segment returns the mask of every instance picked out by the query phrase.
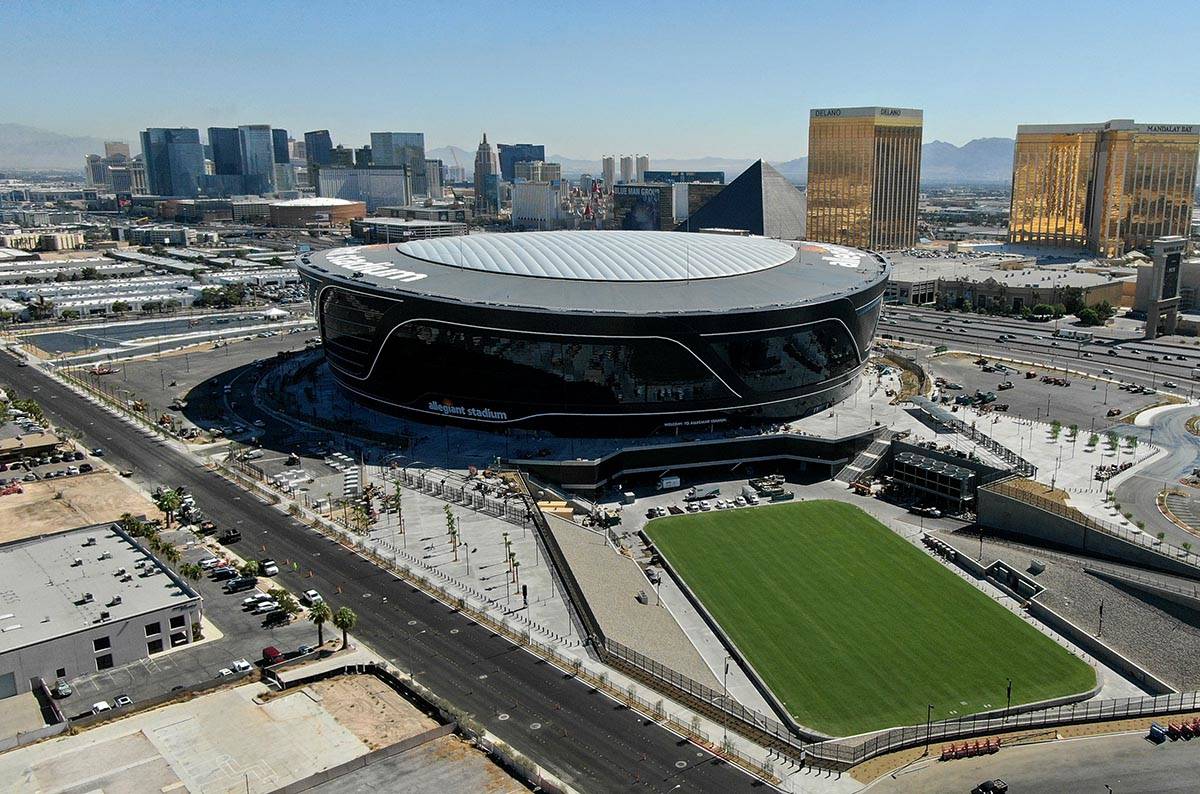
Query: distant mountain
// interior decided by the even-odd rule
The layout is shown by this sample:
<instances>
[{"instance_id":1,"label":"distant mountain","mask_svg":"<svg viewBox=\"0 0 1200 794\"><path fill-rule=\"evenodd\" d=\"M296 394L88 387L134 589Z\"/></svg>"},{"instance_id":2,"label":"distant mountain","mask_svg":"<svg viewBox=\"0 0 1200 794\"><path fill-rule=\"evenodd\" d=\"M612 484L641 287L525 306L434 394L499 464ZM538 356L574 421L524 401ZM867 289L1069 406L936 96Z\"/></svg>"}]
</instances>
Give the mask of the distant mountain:
<instances>
[{"instance_id":1,"label":"distant mountain","mask_svg":"<svg viewBox=\"0 0 1200 794\"><path fill-rule=\"evenodd\" d=\"M973 140L960 147L943 141L932 141L922 146L922 182L929 184L976 184L1009 182L1011 175L1014 140L1007 138L983 138ZM750 159L709 156L700 158L678 159L651 158L651 168L656 170L724 171L727 182L731 182L755 161ZM549 155L549 161L561 163L564 175L575 176L586 173L598 176L601 172L601 160L580 159L561 155ZM470 173L473 169L474 153L452 145L429 150L426 156L454 164L453 154L457 154L459 163ZM807 179L807 156L770 164L793 183L804 184Z\"/></svg>"},{"instance_id":2,"label":"distant mountain","mask_svg":"<svg viewBox=\"0 0 1200 794\"><path fill-rule=\"evenodd\" d=\"M1014 140L1007 138L981 138L970 141L961 147L941 141L926 143L922 148L922 183L1003 183L1011 180Z\"/></svg>"},{"instance_id":3,"label":"distant mountain","mask_svg":"<svg viewBox=\"0 0 1200 794\"><path fill-rule=\"evenodd\" d=\"M14 123L0 123L0 169L61 169L83 172L84 158L90 153L103 153L103 140L98 138L66 135L42 129Z\"/></svg>"}]
</instances>

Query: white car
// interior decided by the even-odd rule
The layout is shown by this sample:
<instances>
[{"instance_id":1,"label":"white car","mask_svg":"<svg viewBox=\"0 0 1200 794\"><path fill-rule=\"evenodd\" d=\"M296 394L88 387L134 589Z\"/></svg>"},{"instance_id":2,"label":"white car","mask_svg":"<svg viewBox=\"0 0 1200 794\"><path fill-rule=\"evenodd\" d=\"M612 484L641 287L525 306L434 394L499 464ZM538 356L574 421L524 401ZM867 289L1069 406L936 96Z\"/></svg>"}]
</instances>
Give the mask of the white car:
<instances>
[{"instance_id":1,"label":"white car","mask_svg":"<svg viewBox=\"0 0 1200 794\"><path fill-rule=\"evenodd\" d=\"M217 674L218 677L229 677L234 675L234 671L228 667L218 669Z\"/></svg>"},{"instance_id":2,"label":"white car","mask_svg":"<svg viewBox=\"0 0 1200 794\"><path fill-rule=\"evenodd\" d=\"M266 600L271 600L271 596L265 593L260 592L243 599L242 603L243 607L250 607Z\"/></svg>"},{"instance_id":3,"label":"white car","mask_svg":"<svg viewBox=\"0 0 1200 794\"><path fill-rule=\"evenodd\" d=\"M111 707L107 701L101 701L92 705L91 711L93 715L102 713L111 710Z\"/></svg>"},{"instance_id":4,"label":"white car","mask_svg":"<svg viewBox=\"0 0 1200 794\"><path fill-rule=\"evenodd\" d=\"M685 508L687 512L692 513L699 511L700 509L699 505L695 502L688 502Z\"/></svg>"},{"instance_id":5,"label":"white car","mask_svg":"<svg viewBox=\"0 0 1200 794\"><path fill-rule=\"evenodd\" d=\"M219 558L210 556L200 560L198 563L202 570L210 570L220 565L221 561Z\"/></svg>"},{"instance_id":6,"label":"white car","mask_svg":"<svg viewBox=\"0 0 1200 794\"><path fill-rule=\"evenodd\" d=\"M1107 375L1111 375L1115 374L1113 370L1107 368L1102 370L1102 374Z\"/></svg>"},{"instance_id":7,"label":"white car","mask_svg":"<svg viewBox=\"0 0 1200 794\"><path fill-rule=\"evenodd\" d=\"M272 599L268 599L257 604L252 611L255 614L263 614L277 610L279 606L278 602Z\"/></svg>"},{"instance_id":8,"label":"white car","mask_svg":"<svg viewBox=\"0 0 1200 794\"><path fill-rule=\"evenodd\" d=\"M251 672L252 666L246 659L240 659L233 662L231 666L234 672L241 673Z\"/></svg>"},{"instance_id":9,"label":"white car","mask_svg":"<svg viewBox=\"0 0 1200 794\"><path fill-rule=\"evenodd\" d=\"M1167 388L1177 388L1178 384L1173 381L1164 381L1163 386Z\"/></svg>"},{"instance_id":10,"label":"white car","mask_svg":"<svg viewBox=\"0 0 1200 794\"><path fill-rule=\"evenodd\" d=\"M301 598L302 602L311 607L323 602L323 598L316 589L310 589L303 592Z\"/></svg>"},{"instance_id":11,"label":"white car","mask_svg":"<svg viewBox=\"0 0 1200 794\"><path fill-rule=\"evenodd\" d=\"M260 565L262 574L266 576L274 576L279 574L279 569L275 561L271 559L263 559Z\"/></svg>"},{"instance_id":12,"label":"white car","mask_svg":"<svg viewBox=\"0 0 1200 794\"><path fill-rule=\"evenodd\" d=\"M700 504L700 511L708 511L712 509L712 504L708 501L702 501Z\"/></svg>"}]
</instances>

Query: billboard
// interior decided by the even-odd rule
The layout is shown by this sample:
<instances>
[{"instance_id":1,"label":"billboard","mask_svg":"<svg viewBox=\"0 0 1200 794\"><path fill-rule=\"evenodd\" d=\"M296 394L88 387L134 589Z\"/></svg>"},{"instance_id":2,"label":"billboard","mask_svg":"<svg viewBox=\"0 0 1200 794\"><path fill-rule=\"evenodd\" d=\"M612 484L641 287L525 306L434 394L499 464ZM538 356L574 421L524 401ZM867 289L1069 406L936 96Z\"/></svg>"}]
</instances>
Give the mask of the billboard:
<instances>
[{"instance_id":1,"label":"billboard","mask_svg":"<svg viewBox=\"0 0 1200 794\"><path fill-rule=\"evenodd\" d=\"M656 186L621 185L614 188L614 213L622 230L659 230L663 229L662 222L661 189Z\"/></svg>"},{"instance_id":2,"label":"billboard","mask_svg":"<svg viewBox=\"0 0 1200 794\"><path fill-rule=\"evenodd\" d=\"M1182 252L1173 252L1165 255L1162 278L1161 299L1165 300L1176 297L1178 293L1179 274L1182 257Z\"/></svg>"}]
</instances>

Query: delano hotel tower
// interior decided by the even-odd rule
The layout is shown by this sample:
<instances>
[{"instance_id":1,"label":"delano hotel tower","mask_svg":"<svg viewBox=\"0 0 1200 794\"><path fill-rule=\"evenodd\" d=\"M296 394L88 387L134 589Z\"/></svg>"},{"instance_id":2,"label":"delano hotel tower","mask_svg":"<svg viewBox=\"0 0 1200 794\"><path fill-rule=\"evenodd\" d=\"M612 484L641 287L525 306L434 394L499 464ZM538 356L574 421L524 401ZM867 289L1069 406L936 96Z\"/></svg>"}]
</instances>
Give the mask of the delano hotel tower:
<instances>
[{"instance_id":1,"label":"delano hotel tower","mask_svg":"<svg viewBox=\"0 0 1200 794\"><path fill-rule=\"evenodd\" d=\"M1200 152L1200 125L1170 124L1137 124L1130 120L1114 120L1099 124L1061 125L1019 125L1014 154L1009 241L1014 243L1090 250L1102 256L1113 257L1144 247L1163 236L1188 235Z\"/></svg>"},{"instance_id":2,"label":"delano hotel tower","mask_svg":"<svg viewBox=\"0 0 1200 794\"><path fill-rule=\"evenodd\" d=\"M917 213L923 122L922 110L884 107L811 109L810 113L806 230L807 239L875 250L897 249L914 245L917 235Z\"/></svg>"}]
</instances>

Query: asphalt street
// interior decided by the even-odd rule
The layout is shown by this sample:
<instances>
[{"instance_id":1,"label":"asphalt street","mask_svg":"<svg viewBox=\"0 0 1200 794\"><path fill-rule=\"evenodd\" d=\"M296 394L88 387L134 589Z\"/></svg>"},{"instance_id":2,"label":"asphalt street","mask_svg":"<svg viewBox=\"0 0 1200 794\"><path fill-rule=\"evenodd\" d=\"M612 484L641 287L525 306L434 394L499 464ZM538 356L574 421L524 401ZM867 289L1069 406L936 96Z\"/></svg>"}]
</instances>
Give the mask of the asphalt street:
<instances>
[{"instance_id":1,"label":"asphalt street","mask_svg":"<svg viewBox=\"0 0 1200 794\"><path fill-rule=\"evenodd\" d=\"M360 617L354 634L404 669L412 669L419 681L472 715L489 730L577 788L587 791L650 790L736 791L761 786L755 780L675 736L480 627L211 472L164 441L149 436L71 392L33 367L18 369L12 358L0 355L0 379L39 399L49 420L82 433L86 445L105 447L111 464L131 468L142 485L185 485L220 528L237 527L244 534L240 554L256 553L300 566L299 574L287 567L279 578L295 592L315 586L335 607L350 605Z\"/></svg>"}]
</instances>

